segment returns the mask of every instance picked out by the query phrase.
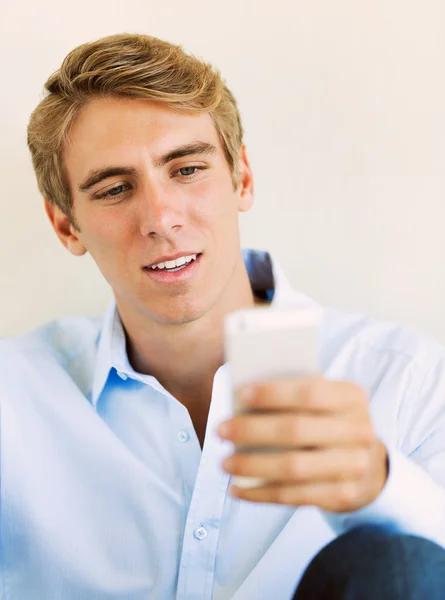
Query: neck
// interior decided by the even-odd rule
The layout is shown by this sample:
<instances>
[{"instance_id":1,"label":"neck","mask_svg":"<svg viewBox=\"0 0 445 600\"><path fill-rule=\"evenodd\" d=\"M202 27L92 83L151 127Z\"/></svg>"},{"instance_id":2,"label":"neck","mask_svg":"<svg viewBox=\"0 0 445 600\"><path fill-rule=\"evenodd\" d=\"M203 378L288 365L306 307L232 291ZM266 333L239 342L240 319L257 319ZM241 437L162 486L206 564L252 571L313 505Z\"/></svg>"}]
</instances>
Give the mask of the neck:
<instances>
[{"instance_id":1,"label":"neck","mask_svg":"<svg viewBox=\"0 0 445 600\"><path fill-rule=\"evenodd\" d=\"M175 397L190 409L198 406L209 405L211 397L214 376L219 367L224 363L224 318L230 311L254 306L255 302L246 270L242 262L242 267L230 286L223 292L222 296L206 314L190 322L172 325L158 322L148 318L142 319L133 319L119 309L127 337L127 350L130 362L136 371L152 375Z\"/></svg>"}]
</instances>

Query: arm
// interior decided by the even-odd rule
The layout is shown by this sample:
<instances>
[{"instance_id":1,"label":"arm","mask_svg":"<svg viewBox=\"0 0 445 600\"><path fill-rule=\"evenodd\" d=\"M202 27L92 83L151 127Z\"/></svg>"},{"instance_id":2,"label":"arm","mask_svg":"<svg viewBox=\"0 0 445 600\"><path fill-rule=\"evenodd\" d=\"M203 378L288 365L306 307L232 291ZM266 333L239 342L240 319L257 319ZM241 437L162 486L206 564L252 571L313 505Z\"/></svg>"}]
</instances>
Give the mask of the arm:
<instances>
[{"instance_id":1,"label":"arm","mask_svg":"<svg viewBox=\"0 0 445 600\"><path fill-rule=\"evenodd\" d=\"M358 511L342 514L325 513L327 519L336 532L340 533L361 524L376 523L392 526L403 531L425 537L445 547L445 357L440 354L432 358L430 368L422 369L414 364L411 367L414 371L400 407L395 443L388 443L389 453L389 476L384 488L375 501Z\"/></svg>"},{"instance_id":2,"label":"arm","mask_svg":"<svg viewBox=\"0 0 445 600\"><path fill-rule=\"evenodd\" d=\"M334 382L323 379L279 381L256 385L248 402L249 408L266 412L241 415L228 422L222 436L241 446L285 448L286 452L235 454L223 464L227 471L235 475L259 477L269 481L268 485L252 489L232 489L236 496L251 501L283 503L290 505L312 505L321 508L337 534L359 525L374 523L385 524L403 531L429 538L445 546L445 360L440 351L427 356L433 367L421 370L412 360L407 368L413 371L408 379L404 371L397 370L389 385L383 386L381 392L385 401L398 414L386 444L381 441L371 421L369 401L363 389L349 382ZM388 408L379 414L381 430L392 412Z\"/></svg>"}]
</instances>

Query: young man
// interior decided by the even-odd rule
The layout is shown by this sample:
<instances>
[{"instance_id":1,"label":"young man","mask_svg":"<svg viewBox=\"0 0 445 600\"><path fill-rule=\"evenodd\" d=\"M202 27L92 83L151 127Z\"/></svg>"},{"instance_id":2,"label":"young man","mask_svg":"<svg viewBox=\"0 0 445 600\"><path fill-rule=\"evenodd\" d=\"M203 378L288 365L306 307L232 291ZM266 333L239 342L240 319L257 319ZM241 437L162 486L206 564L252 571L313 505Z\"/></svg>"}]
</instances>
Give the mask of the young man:
<instances>
[{"instance_id":1,"label":"young man","mask_svg":"<svg viewBox=\"0 0 445 600\"><path fill-rule=\"evenodd\" d=\"M47 95L32 114L28 141L38 182L52 226L64 246L75 256L89 252L112 288L115 300L103 320L67 319L47 325L29 335L1 342L1 587L6 600L275 599L302 598L434 598L445 579L445 491L445 404L444 353L437 344L419 339L397 327L324 309L320 334L321 378L265 382L239 392L251 413L231 419L230 365L223 358L223 319L228 312L263 301L277 308L316 304L293 290L276 262L267 252L240 251L238 213L252 207L253 185L237 104L216 70L172 45L147 36L117 35L75 49L46 84ZM230 475L255 476L271 483L251 490L230 487ZM225 440L244 446L282 448L268 453L233 453ZM318 553L300 584L303 571Z\"/></svg>"}]
</instances>

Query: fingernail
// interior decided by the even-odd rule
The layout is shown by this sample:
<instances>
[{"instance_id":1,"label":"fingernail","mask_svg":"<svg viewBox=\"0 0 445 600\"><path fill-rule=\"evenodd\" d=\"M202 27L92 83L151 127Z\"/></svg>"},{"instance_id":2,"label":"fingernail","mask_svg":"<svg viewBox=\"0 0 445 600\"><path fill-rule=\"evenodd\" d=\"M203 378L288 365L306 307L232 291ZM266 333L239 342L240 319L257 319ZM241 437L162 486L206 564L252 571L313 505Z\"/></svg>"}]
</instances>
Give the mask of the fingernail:
<instances>
[{"instance_id":1,"label":"fingernail","mask_svg":"<svg viewBox=\"0 0 445 600\"><path fill-rule=\"evenodd\" d=\"M217 431L218 435L222 438L228 438L230 435L230 425L226 422L227 423L222 423L218 426Z\"/></svg>"},{"instance_id":2,"label":"fingernail","mask_svg":"<svg viewBox=\"0 0 445 600\"><path fill-rule=\"evenodd\" d=\"M223 469L227 471L230 471L233 466L233 461L231 457L228 457L223 460L222 465Z\"/></svg>"},{"instance_id":3,"label":"fingernail","mask_svg":"<svg viewBox=\"0 0 445 600\"><path fill-rule=\"evenodd\" d=\"M241 492L240 488L236 487L235 485L231 485L229 488L229 494L232 496L236 497L240 497L241 493Z\"/></svg>"},{"instance_id":4,"label":"fingernail","mask_svg":"<svg viewBox=\"0 0 445 600\"><path fill-rule=\"evenodd\" d=\"M243 404L247 405L252 403L254 401L255 397L255 390L253 386L247 386L240 389L238 397L239 397L239 401Z\"/></svg>"}]
</instances>

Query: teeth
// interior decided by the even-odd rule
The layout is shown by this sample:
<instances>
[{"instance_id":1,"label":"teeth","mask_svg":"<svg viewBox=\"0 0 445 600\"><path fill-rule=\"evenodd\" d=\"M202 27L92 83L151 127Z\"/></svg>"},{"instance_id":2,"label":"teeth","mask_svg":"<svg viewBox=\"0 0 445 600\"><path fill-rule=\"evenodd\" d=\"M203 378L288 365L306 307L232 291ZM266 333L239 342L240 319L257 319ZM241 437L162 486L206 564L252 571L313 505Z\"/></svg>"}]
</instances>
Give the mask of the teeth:
<instances>
[{"instance_id":1,"label":"teeth","mask_svg":"<svg viewBox=\"0 0 445 600\"><path fill-rule=\"evenodd\" d=\"M153 269L171 269L182 266L187 263L189 263L193 260L195 260L197 255L193 253L193 255L184 256L174 260L169 261L161 262L151 267Z\"/></svg>"}]
</instances>

